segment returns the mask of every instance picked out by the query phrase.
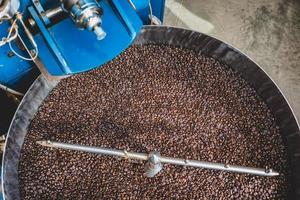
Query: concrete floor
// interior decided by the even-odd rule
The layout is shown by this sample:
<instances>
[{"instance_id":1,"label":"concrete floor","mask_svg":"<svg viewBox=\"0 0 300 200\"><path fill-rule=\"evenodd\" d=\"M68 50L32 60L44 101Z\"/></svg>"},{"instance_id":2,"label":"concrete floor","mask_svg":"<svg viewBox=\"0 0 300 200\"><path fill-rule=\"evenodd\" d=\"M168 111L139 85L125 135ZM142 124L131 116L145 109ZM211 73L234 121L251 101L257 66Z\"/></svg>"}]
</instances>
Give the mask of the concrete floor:
<instances>
[{"instance_id":1,"label":"concrete floor","mask_svg":"<svg viewBox=\"0 0 300 200\"><path fill-rule=\"evenodd\" d=\"M264 69L268 73L281 89L287 98L295 112L299 122L300 118L300 1L296 0L194 0L166 0L165 24L170 25L183 27L199 31L215 37L236 47L248 55Z\"/></svg>"}]
</instances>

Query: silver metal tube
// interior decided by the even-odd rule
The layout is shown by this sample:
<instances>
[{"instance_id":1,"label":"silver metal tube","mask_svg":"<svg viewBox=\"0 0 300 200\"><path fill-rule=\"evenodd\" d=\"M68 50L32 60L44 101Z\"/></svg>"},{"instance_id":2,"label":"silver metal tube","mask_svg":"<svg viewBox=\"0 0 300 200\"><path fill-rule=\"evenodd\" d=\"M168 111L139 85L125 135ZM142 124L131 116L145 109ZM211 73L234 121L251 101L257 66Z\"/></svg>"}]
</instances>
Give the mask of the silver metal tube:
<instances>
[{"instance_id":1,"label":"silver metal tube","mask_svg":"<svg viewBox=\"0 0 300 200\"><path fill-rule=\"evenodd\" d=\"M43 146L51 147L56 148L64 149L68 150L72 150L84 152L99 154L105 155L112 156L122 157L128 159L133 159L142 160L146 161L148 158L148 154L142 153L128 152L125 150L119 150L106 148L89 146L80 145L74 144L70 144L58 142L46 141L38 141L37 143Z\"/></svg>"},{"instance_id":2,"label":"silver metal tube","mask_svg":"<svg viewBox=\"0 0 300 200\"><path fill-rule=\"evenodd\" d=\"M53 9L47 10L45 14L47 18L51 18L54 17L59 14L65 11L62 9L63 8L59 6L59 7Z\"/></svg>"},{"instance_id":3,"label":"silver metal tube","mask_svg":"<svg viewBox=\"0 0 300 200\"><path fill-rule=\"evenodd\" d=\"M158 158L161 163L179 165L191 167L219 170L231 172L243 173L256 175L263 176L275 176L279 175L279 173L270 169L247 167L218 163L202 161L176 158L159 156ZM135 159L139 160L148 161L150 155L145 153L127 152L126 150L120 150L98 147L87 146L81 145L69 144L57 142L47 141L38 141L37 143L44 146L63 149L80 151L105 155L121 157L131 159Z\"/></svg>"},{"instance_id":4,"label":"silver metal tube","mask_svg":"<svg viewBox=\"0 0 300 200\"><path fill-rule=\"evenodd\" d=\"M63 8L62 7L58 7L53 9L47 10L44 14L45 16L51 20L51 19L64 12ZM36 25L36 22L31 18L28 19L28 20L30 24L32 27Z\"/></svg>"},{"instance_id":5,"label":"silver metal tube","mask_svg":"<svg viewBox=\"0 0 300 200\"><path fill-rule=\"evenodd\" d=\"M4 85L0 84L0 89L1 89L15 95L20 96L24 96L24 94L15 90L12 89Z\"/></svg>"},{"instance_id":6,"label":"silver metal tube","mask_svg":"<svg viewBox=\"0 0 300 200\"><path fill-rule=\"evenodd\" d=\"M246 167L234 165L225 164L210 162L193 160L165 157L161 157L160 159L162 163L172 164L185 166L201 168L209 169L226 171L231 172L244 173L257 175L262 176L275 176L279 175L279 173L270 169L268 170L261 168Z\"/></svg>"}]
</instances>

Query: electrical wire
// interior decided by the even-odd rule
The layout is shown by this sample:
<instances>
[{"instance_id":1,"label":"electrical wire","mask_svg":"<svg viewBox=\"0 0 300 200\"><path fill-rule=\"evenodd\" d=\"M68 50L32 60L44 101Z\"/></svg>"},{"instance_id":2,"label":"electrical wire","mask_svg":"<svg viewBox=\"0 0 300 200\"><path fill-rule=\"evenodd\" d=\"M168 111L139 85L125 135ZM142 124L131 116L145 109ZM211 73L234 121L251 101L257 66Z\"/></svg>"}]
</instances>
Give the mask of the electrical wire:
<instances>
[{"instance_id":1,"label":"electrical wire","mask_svg":"<svg viewBox=\"0 0 300 200\"><path fill-rule=\"evenodd\" d=\"M151 0L149 0L149 10L150 14L149 12L150 18L150 20L153 16L153 12L152 7Z\"/></svg>"},{"instance_id":2,"label":"electrical wire","mask_svg":"<svg viewBox=\"0 0 300 200\"><path fill-rule=\"evenodd\" d=\"M36 59L38 55L38 49L37 45L34 40L31 40L32 43L35 48L35 56L33 57L30 51L22 38L18 32L18 28L16 27L16 23L19 19L21 21L22 25L24 25L24 21L23 23L21 16L20 18L16 17L16 18L13 22L8 35L7 38L10 38L11 36L12 30L14 29L16 33L18 38L19 38L26 50L30 57L31 58L25 57L23 56L16 52L16 51L13 47L11 43L11 40L8 41L10 49L15 55L24 60L28 61L32 61ZM25 26L24 28L26 28Z\"/></svg>"},{"instance_id":3,"label":"electrical wire","mask_svg":"<svg viewBox=\"0 0 300 200\"><path fill-rule=\"evenodd\" d=\"M7 36L7 38L10 38L13 30L14 28L17 33L18 31L18 30L16 27L15 29L16 23L18 19L16 18L13 22L10 28L9 32Z\"/></svg>"},{"instance_id":4,"label":"electrical wire","mask_svg":"<svg viewBox=\"0 0 300 200\"><path fill-rule=\"evenodd\" d=\"M10 50L17 56L24 60L31 61L36 59L38 55L38 50L37 45L34 40L31 40L35 49L35 56L33 57L21 36L20 35L18 31L17 22L19 20L23 20L20 18L16 17L12 23L12 24L9 31L7 36L3 44L8 43L9 43ZM12 46L11 41L15 40L18 36L20 40L25 48L27 52L30 56L30 58L27 58L23 56L16 52ZM12 89L2 84L0 84L0 89L1 89L12 94L19 96L24 96L24 94L15 90ZM8 20L13 18L7 14L6 14L2 16L6 17L4 19L3 17L0 19ZM14 34L12 36L12 34L14 30ZM21 24L24 25L24 23ZM0 44L2 44L1 42Z\"/></svg>"},{"instance_id":5,"label":"electrical wire","mask_svg":"<svg viewBox=\"0 0 300 200\"><path fill-rule=\"evenodd\" d=\"M18 29L16 26L17 20L18 22L18 18L16 17L17 18L13 21L7 36L6 38L0 46L4 45L5 43L9 43L10 48L14 53L16 55L22 59L26 58L20 55L13 49L11 45L11 41L15 40L19 35L20 38L19 32L18 34ZM1 89L12 94L19 96L24 96L24 94L8 87L2 84L0 84L0 89ZM12 16L6 14L2 16L1 20L8 20L12 19ZM25 42L21 39L22 42L26 49L29 53L29 51L26 45L23 42ZM31 53L30 55L32 60L33 60L37 57L37 53L36 52L36 57L34 58L33 59ZM15 33L12 36L13 29ZM36 49L38 50L37 46Z\"/></svg>"},{"instance_id":6,"label":"electrical wire","mask_svg":"<svg viewBox=\"0 0 300 200\"><path fill-rule=\"evenodd\" d=\"M24 41L20 35L18 33L17 35L18 37L22 43L25 48L27 52L30 56L30 58L26 57L23 56L16 52L12 46L11 42L9 42L9 46L11 51L17 56L22 59L28 61L32 61L36 59L38 55L38 48L34 48L36 49L35 52L35 56L33 57L30 51L27 47Z\"/></svg>"},{"instance_id":7,"label":"electrical wire","mask_svg":"<svg viewBox=\"0 0 300 200\"><path fill-rule=\"evenodd\" d=\"M11 35L12 33L13 28L12 27L15 26L16 22L16 19L12 24L12 25L10 29L7 37L6 38L2 38L2 40L0 42L0 46L2 46L9 42L10 41L11 41L17 38L17 34L16 30L14 35ZM12 18L7 14L5 14L0 20L8 20Z\"/></svg>"},{"instance_id":8,"label":"electrical wire","mask_svg":"<svg viewBox=\"0 0 300 200\"><path fill-rule=\"evenodd\" d=\"M32 55L26 44L22 38L18 31L17 21L19 20L24 28L25 30L26 28L26 27L22 19L22 14L17 13L15 18L11 26L8 34L6 38L0 42L0 46L5 45L3 44L9 43L9 47L12 52L17 56L22 59L28 61L32 61L36 59L38 55L38 49L37 45L34 40L31 36L27 34L28 36L35 49L35 53L34 58ZM17 38L18 37L21 41L22 43L30 57L30 58L20 55L13 47L11 43L11 42ZM7 20L11 19L12 17L7 14L3 15ZM13 36L12 33L14 29L15 34ZM26 30L24 31L27 33Z\"/></svg>"}]
</instances>

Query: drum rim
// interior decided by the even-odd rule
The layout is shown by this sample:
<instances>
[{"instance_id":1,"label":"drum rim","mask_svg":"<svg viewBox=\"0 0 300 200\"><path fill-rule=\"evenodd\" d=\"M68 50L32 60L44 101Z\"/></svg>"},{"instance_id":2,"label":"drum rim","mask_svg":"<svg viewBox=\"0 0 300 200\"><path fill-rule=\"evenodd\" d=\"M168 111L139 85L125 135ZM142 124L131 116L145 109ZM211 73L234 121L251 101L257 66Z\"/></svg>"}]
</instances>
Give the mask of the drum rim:
<instances>
[{"instance_id":1,"label":"drum rim","mask_svg":"<svg viewBox=\"0 0 300 200\"><path fill-rule=\"evenodd\" d=\"M286 98L276 84L264 70L250 58L236 48L213 37L194 31L186 29L168 26L145 26L134 41L134 45L156 44L176 46L193 50L197 53L212 57L239 72L243 78L248 81L271 110L277 120L282 135L288 148L289 160L292 171L290 179L291 185L291 192L288 199L300 199L300 135L299 124L291 107ZM14 116L10 126L4 148L2 163L1 185L3 194L5 199L20 199L18 178L18 164L21 148L30 123L42 102L52 90L60 81L49 81L41 74L28 90L20 104Z\"/></svg>"}]
</instances>

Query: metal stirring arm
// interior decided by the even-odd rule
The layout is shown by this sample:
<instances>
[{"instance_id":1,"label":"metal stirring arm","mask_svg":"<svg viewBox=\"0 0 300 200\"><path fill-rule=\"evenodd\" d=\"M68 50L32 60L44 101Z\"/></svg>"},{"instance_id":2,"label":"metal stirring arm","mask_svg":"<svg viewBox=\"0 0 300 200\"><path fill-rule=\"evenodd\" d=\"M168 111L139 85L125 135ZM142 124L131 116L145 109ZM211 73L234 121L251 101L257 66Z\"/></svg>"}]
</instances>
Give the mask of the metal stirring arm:
<instances>
[{"instance_id":1,"label":"metal stirring arm","mask_svg":"<svg viewBox=\"0 0 300 200\"><path fill-rule=\"evenodd\" d=\"M167 157L161 156L159 152L150 152L149 154L143 153L129 152L125 150L121 150L105 148L80 145L63 143L59 142L55 142L47 140L48 141L37 141L37 143L43 146L62 149L79 151L84 152L100 154L104 155L121 157L127 159L134 159L138 160L147 161L145 168L145 172L147 177L153 177L162 170L163 166L162 164L169 164L200 168L226 171L231 172L243 173L256 175L263 176L275 176L279 175L279 173L270 169L247 167L225 164L210 162L194 160L175 158L171 157Z\"/></svg>"}]
</instances>

